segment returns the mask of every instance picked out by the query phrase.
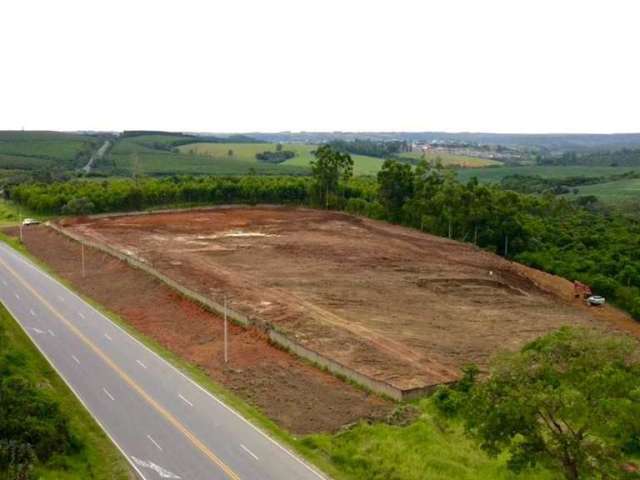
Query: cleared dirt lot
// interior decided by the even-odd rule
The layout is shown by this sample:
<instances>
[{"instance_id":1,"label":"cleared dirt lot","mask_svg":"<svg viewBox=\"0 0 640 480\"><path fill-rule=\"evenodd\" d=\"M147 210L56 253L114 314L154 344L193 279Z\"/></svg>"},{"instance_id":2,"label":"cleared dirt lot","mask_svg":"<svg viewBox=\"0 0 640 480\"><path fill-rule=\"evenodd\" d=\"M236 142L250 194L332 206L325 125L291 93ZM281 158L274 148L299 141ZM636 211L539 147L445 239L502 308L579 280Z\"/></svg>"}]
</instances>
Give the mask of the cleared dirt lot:
<instances>
[{"instance_id":1,"label":"cleared dirt lot","mask_svg":"<svg viewBox=\"0 0 640 480\"><path fill-rule=\"evenodd\" d=\"M217 382L222 384L250 403L255 405L278 424L297 434L336 430L343 426L364 418L383 419L394 407L392 403L346 383L273 346L258 332L241 328L231 324L229 328L229 363L226 368L223 362L223 323L221 319L186 300L148 274L133 268L109 255L92 249L85 249L87 277L81 277L80 248L78 243L43 226L24 228L24 242L29 251L48 265L59 275L69 281L77 290L110 309L135 328L178 355L203 369Z\"/></svg>"},{"instance_id":2,"label":"cleared dirt lot","mask_svg":"<svg viewBox=\"0 0 640 480\"><path fill-rule=\"evenodd\" d=\"M537 336L562 325L602 326L604 322L556 293L531 271L471 246L400 227L334 212L278 207L224 207L198 211L94 219L66 224L69 231L106 244L147 263L189 288L220 302L226 294L233 309L270 323L300 344L367 376L407 391L457 379L461 365L473 361L485 366L490 356L501 348L514 349ZM202 340L195 333L190 340L195 343Z\"/></svg>"}]
</instances>

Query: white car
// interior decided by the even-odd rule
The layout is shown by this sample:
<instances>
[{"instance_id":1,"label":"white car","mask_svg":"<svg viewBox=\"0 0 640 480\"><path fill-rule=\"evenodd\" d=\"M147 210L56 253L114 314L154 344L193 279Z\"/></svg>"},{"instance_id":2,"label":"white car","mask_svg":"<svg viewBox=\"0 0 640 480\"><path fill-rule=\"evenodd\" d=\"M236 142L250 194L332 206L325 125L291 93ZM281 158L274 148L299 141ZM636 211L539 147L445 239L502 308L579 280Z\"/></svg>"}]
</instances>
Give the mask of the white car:
<instances>
[{"instance_id":1,"label":"white car","mask_svg":"<svg viewBox=\"0 0 640 480\"><path fill-rule=\"evenodd\" d=\"M34 225L41 223L38 220L30 218L25 218L22 223L23 226Z\"/></svg>"},{"instance_id":2,"label":"white car","mask_svg":"<svg viewBox=\"0 0 640 480\"><path fill-rule=\"evenodd\" d=\"M592 306L600 306L605 304L605 298L601 296L596 295L592 295L587 298L587 304L591 305Z\"/></svg>"}]
</instances>

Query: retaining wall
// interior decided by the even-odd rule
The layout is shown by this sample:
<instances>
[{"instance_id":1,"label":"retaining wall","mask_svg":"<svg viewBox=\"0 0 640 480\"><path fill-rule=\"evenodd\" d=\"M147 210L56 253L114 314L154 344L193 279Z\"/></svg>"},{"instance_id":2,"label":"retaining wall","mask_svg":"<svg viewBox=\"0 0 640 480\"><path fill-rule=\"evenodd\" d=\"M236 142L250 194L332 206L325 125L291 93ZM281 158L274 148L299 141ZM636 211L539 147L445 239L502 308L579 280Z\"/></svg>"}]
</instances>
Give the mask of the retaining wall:
<instances>
[{"instance_id":1,"label":"retaining wall","mask_svg":"<svg viewBox=\"0 0 640 480\"><path fill-rule=\"evenodd\" d=\"M344 377L369 390L388 397L398 401L413 399L423 396L431 392L435 386L428 386L406 390L402 390L385 382L368 377L338 362L310 349L291 339L271 324L257 317L250 317L227 306L227 317L243 327L255 327L264 331L273 343L295 354L336 375ZM85 245L108 254L124 262L153 276L189 300L193 301L207 310L222 316L225 311L224 305L181 285L144 262L134 258L104 244L96 242L70 232L51 222L47 222L45 225L68 238Z\"/></svg>"}]
</instances>

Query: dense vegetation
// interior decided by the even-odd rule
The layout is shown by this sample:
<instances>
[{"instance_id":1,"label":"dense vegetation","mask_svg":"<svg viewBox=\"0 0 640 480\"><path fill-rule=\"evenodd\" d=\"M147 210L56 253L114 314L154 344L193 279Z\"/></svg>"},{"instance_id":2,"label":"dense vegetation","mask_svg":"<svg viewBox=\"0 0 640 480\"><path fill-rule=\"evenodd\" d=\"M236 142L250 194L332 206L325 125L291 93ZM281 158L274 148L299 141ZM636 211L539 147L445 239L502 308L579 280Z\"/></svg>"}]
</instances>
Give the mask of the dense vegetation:
<instances>
[{"instance_id":1,"label":"dense vegetation","mask_svg":"<svg viewBox=\"0 0 640 480\"><path fill-rule=\"evenodd\" d=\"M537 162L543 165L574 165L597 166L632 166L636 167L640 166L640 149L623 148L623 149L607 151L600 151L580 153L573 151L569 151L557 156L549 156L541 157Z\"/></svg>"},{"instance_id":2,"label":"dense vegetation","mask_svg":"<svg viewBox=\"0 0 640 480\"><path fill-rule=\"evenodd\" d=\"M503 188L516 191L523 193L552 193L556 194L577 193L579 191L576 187L606 183L632 179L640 179L640 172L634 171L630 171L608 176L573 176L561 178L546 178L536 175L523 175L515 174L504 177L500 182Z\"/></svg>"},{"instance_id":3,"label":"dense vegetation","mask_svg":"<svg viewBox=\"0 0 640 480\"><path fill-rule=\"evenodd\" d=\"M115 449L69 391L46 363L4 308L0 307L0 478L25 480L39 478L78 479L102 479L127 478L127 468Z\"/></svg>"},{"instance_id":4,"label":"dense vegetation","mask_svg":"<svg viewBox=\"0 0 640 480\"><path fill-rule=\"evenodd\" d=\"M405 141L375 141L363 139L356 139L351 141L339 140L334 140L328 143L333 149L345 153L370 156L381 158L386 158L392 155L411 151L411 147L409 143Z\"/></svg>"},{"instance_id":5,"label":"dense vegetation","mask_svg":"<svg viewBox=\"0 0 640 480\"><path fill-rule=\"evenodd\" d=\"M262 161L272 163L281 163L287 160L295 157L296 153L290 150L283 150L282 145L278 144L275 151L267 151L256 153L256 159Z\"/></svg>"},{"instance_id":6,"label":"dense vegetation","mask_svg":"<svg viewBox=\"0 0 640 480\"><path fill-rule=\"evenodd\" d=\"M615 479L640 477L629 462L640 453L640 352L637 342L629 337L588 330L565 327L527 344L520 352L504 353L494 358L487 381L475 382L477 369L468 366L464 379L455 387L441 386L435 394L435 404L447 417L462 416L470 434L479 439L482 449L494 457L503 452L509 453L508 467L518 473L541 464L560 473L568 480L584 478Z\"/></svg>"}]
</instances>

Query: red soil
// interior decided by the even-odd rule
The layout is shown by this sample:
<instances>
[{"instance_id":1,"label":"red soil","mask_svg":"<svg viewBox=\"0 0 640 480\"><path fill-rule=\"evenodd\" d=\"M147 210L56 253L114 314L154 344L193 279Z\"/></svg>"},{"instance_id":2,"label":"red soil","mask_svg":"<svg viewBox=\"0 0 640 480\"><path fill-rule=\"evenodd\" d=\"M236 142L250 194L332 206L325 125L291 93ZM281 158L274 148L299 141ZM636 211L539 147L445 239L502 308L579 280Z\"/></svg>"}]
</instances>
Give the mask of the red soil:
<instances>
[{"instance_id":1,"label":"red soil","mask_svg":"<svg viewBox=\"0 0 640 480\"><path fill-rule=\"evenodd\" d=\"M638 324L611 308L589 309L566 298L565 281L510 262L466 244L424 234L414 230L334 212L278 207L223 207L208 210L92 219L76 222L66 227L76 233L107 244L142 261L191 289L219 301L228 294L232 308L271 323L294 340L365 375L403 389L419 388L458 379L460 366L472 361L484 366L497 349L515 349L538 336L563 325L576 325L633 329ZM209 334L188 329L184 347L193 350Z\"/></svg>"},{"instance_id":2,"label":"red soil","mask_svg":"<svg viewBox=\"0 0 640 480\"><path fill-rule=\"evenodd\" d=\"M152 277L104 253L91 249L85 249L87 278L81 278L79 244L45 227L30 227L25 230L24 241L29 251L48 265L59 275L70 282L76 289L114 312L139 331L188 361L204 369L212 378L257 407L283 427L296 434L336 430L345 425L363 418L379 418L388 414L393 407L392 403L367 393L332 376L273 346L259 333L230 324L229 348L230 356L228 367L223 364L223 323L221 319L186 300Z\"/></svg>"}]
</instances>

